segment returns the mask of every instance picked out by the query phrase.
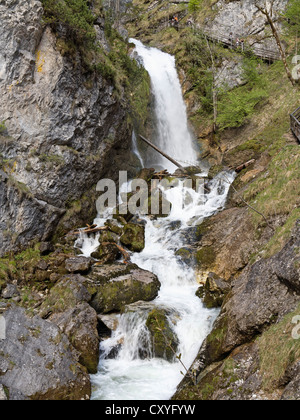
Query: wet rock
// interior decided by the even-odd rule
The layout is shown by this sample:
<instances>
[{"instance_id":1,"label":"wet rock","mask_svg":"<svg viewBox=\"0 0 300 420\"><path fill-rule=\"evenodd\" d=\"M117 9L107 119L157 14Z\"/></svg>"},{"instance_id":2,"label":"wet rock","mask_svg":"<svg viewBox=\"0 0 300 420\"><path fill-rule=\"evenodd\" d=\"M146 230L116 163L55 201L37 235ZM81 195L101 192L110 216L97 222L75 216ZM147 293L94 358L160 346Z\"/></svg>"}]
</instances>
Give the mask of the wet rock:
<instances>
[{"instance_id":1,"label":"wet rock","mask_svg":"<svg viewBox=\"0 0 300 420\"><path fill-rule=\"evenodd\" d=\"M130 223L124 227L124 229L123 234L120 239L121 243L127 247L127 248L133 252L142 252L145 247L145 227L141 225Z\"/></svg>"},{"instance_id":2,"label":"wet rock","mask_svg":"<svg viewBox=\"0 0 300 420\"><path fill-rule=\"evenodd\" d=\"M97 251L93 252L91 255L91 257L97 260L101 264L112 264L119 258L121 254L119 249L115 243L107 242L105 242L99 247Z\"/></svg>"},{"instance_id":3,"label":"wet rock","mask_svg":"<svg viewBox=\"0 0 300 420\"><path fill-rule=\"evenodd\" d=\"M24 309L15 307L4 313L6 324L6 340L0 340L0 370L1 382L8 390L10 399L53 400L86 400L90 398L91 392L91 386L89 377L86 371L78 362L78 355L72 347L67 338L55 324L36 317L29 319Z\"/></svg>"},{"instance_id":4,"label":"wet rock","mask_svg":"<svg viewBox=\"0 0 300 420\"><path fill-rule=\"evenodd\" d=\"M229 292L231 288L229 283L221 279L214 273L209 273L205 286L200 288L196 294L201 298L202 298L205 305L208 309L214 308L221 307L226 296Z\"/></svg>"},{"instance_id":5,"label":"wet rock","mask_svg":"<svg viewBox=\"0 0 300 420\"><path fill-rule=\"evenodd\" d=\"M157 277L153 274L147 271L139 269L135 266L130 266L122 269L121 265L113 267L113 272L108 271L108 275L105 279L105 270L103 271L98 267L94 269L89 279L94 281L94 291L93 298L90 305L99 313L120 312L124 306L141 300L150 301L156 298L160 287L160 283ZM114 271L116 267L118 271Z\"/></svg>"},{"instance_id":6,"label":"wet rock","mask_svg":"<svg viewBox=\"0 0 300 420\"><path fill-rule=\"evenodd\" d=\"M105 226L108 227L109 230L119 236L121 236L123 232L123 226L120 226L118 222L116 220L112 219L106 221Z\"/></svg>"},{"instance_id":7,"label":"wet rock","mask_svg":"<svg viewBox=\"0 0 300 420\"><path fill-rule=\"evenodd\" d=\"M89 270L92 264L92 260L90 258L82 257L78 256L80 257L76 257L68 259L67 259L65 264L66 268L67 271L71 273L87 273Z\"/></svg>"},{"instance_id":8,"label":"wet rock","mask_svg":"<svg viewBox=\"0 0 300 420\"><path fill-rule=\"evenodd\" d=\"M86 303L80 303L74 308L72 308L65 312L57 314L55 314L49 318L51 322L57 325L60 329L68 338L73 347L79 352L79 363L86 367L89 373L93 374L97 373L97 371L99 360L99 345L100 341L97 328L98 321L97 314L93 308Z\"/></svg>"},{"instance_id":9,"label":"wet rock","mask_svg":"<svg viewBox=\"0 0 300 420\"><path fill-rule=\"evenodd\" d=\"M103 324L104 324L107 329L111 332L116 330L118 326L119 322L118 314L108 314L106 315L98 315L98 320Z\"/></svg>"},{"instance_id":10,"label":"wet rock","mask_svg":"<svg viewBox=\"0 0 300 420\"><path fill-rule=\"evenodd\" d=\"M179 345L179 341L177 337L169 317L170 313L168 310L162 309L155 309L150 312L147 319L146 324L151 336L152 348L153 355L158 358L162 358L171 362L174 360Z\"/></svg>"}]
</instances>

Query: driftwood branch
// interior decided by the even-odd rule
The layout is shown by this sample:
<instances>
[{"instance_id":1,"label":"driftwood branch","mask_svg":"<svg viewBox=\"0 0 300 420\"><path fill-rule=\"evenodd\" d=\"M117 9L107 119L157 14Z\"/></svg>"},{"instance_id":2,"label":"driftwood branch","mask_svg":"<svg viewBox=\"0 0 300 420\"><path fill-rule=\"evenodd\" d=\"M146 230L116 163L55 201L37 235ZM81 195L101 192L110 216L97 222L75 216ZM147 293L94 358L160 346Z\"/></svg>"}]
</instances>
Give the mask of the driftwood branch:
<instances>
[{"instance_id":1,"label":"driftwood branch","mask_svg":"<svg viewBox=\"0 0 300 420\"><path fill-rule=\"evenodd\" d=\"M144 137L140 135L140 138L148 145L164 157L180 169L184 171L184 168L179 163L164 152L148 140Z\"/></svg>"},{"instance_id":2,"label":"driftwood branch","mask_svg":"<svg viewBox=\"0 0 300 420\"><path fill-rule=\"evenodd\" d=\"M81 233L90 234L99 232L104 231L105 231L109 228L105 227L89 227L87 228L79 231L75 231L74 234L75 235L80 235Z\"/></svg>"},{"instance_id":3,"label":"driftwood branch","mask_svg":"<svg viewBox=\"0 0 300 420\"><path fill-rule=\"evenodd\" d=\"M243 164L238 166L235 170L235 172L239 173L240 172L256 162L256 160L254 159L251 160Z\"/></svg>"}]
</instances>

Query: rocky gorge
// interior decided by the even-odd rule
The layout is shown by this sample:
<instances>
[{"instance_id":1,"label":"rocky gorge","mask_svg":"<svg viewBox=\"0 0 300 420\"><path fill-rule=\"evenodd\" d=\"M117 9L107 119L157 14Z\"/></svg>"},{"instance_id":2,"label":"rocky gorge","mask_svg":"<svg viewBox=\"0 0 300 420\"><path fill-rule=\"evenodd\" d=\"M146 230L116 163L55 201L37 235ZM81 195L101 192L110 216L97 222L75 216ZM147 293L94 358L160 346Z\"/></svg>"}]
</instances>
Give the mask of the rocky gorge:
<instances>
[{"instance_id":1,"label":"rocky gorge","mask_svg":"<svg viewBox=\"0 0 300 420\"><path fill-rule=\"evenodd\" d=\"M133 46L127 43L128 34L175 56L191 129L201 148L201 154L211 168L206 183L209 192L215 176L223 170L232 170L248 161L253 163L238 172L230 190L225 208L220 208L200 224L181 230L181 248L174 250L180 266L195 269L199 288L196 294L207 309L220 311L195 360L173 397L179 400L299 400L300 344L294 333L300 304L299 184L299 146L289 131L289 113L299 106L299 90L288 85L281 63L254 62L258 72L253 83L253 68L242 53L217 45L214 50L218 71L217 81L228 91L244 97L264 84L264 94L242 122L226 121L227 126L215 134L213 127L213 110L207 103L208 93L195 73L199 72L208 87L207 73L212 65L202 38L196 35L196 28L205 28L213 33L232 30L251 45L276 50L276 43L270 34L268 26L251 1L204 1L195 15L181 2L170 3L141 1L121 2L121 13L112 29L108 29L108 2L92 2L95 41L101 50L84 55L77 45L66 45L66 27L44 21L44 5L38 1L5 0L1 2L0 105L0 189L0 325L5 324L6 337L0 336L0 400L90 400L92 393L91 376L97 373L103 342L117 330L120 314L133 313L137 307L144 313L152 356L173 363L181 345L173 327L181 315L164 306L152 306L162 286L159 276L131 262L131 255L145 251L147 238L144 220L132 215L106 220L96 236L97 247L90 256L82 256L82 226L89 224L85 231L94 230L93 220L96 216L96 184L103 176L116 179L119 171L124 170L147 181L162 177L153 170L140 172L140 162L131 150L133 126L153 134L153 115L148 114L152 102L147 75L126 61L117 61L123 48L128 57ZM219 90L219 125L224 124L224 104L234 100ZM123 344L120 338L105 356L115 359ZM175 13L181 18L180 31L166 24ZM149 352L142 346L136 351L142 360L149 358ZM275 12L283 12L288 2L275 2ZM286 38L286 50L291 53L293 40ZM176 231L181 221L168 226L168 231ZM127 72L136 74L133 84Z\"/></svg>"}]
</instances>

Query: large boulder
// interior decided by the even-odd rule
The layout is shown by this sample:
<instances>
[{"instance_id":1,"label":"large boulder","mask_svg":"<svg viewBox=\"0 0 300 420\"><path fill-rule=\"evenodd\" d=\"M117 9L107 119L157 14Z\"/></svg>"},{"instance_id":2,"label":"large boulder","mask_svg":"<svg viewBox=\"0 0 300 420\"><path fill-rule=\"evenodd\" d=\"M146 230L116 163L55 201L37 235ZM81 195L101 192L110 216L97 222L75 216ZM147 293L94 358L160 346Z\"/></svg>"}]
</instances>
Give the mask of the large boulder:
<instances>
[{"instance_id":1,"label":"large boulder","mask_svg":"<svg viewBox=\"0 0 300 420\"><path fill-rule=\"evenodd\" d=\"M130 223L124 226L123 234L120 239L121 243L127 247L130 250L134 252L142 252L145 247L145 228L143 225L139 224Z\"/></svg>"},{"instance_id":2,"label":"large boulder","mask_svg":"<svg viewBox=\"0 0 300 420\"><path fill-rule=\"evenodd\" d=\"M127 120L127 111L124 105L125 93L118 97L113 94L116 86L98 73L87 71L87 63L83 64L80 52L75 49L71 55L66 53L67 45L62 39L65 29L60 25L58 38L49 26L43 24L44 10L39 0L10 0L0 2L0 108L1 122L5 121L5 132L1 133L0 154L13 165L5 167L0 177L0 255L26 246L31 240L48 241L61 221L62 230L69 230L95 217L97 212L94 203L97 199L95 184L101 177L117 179L119 168L127 169L130 163L132 129ZM98 48L105 48L107 41L103 25L95 18Z\"/></svg>"},{"instance_id":3,"label":"large boulder","mask_svg":"<svg viewBox=\"0 0 300 420\"><path fill-rule=\"evenodd\" d=\"M71 345L68 339L55 324L37 317L29 318L24 309L15 307L8 310L3 314L6 324L6 338L0 341L0 382L8 391L10 400L86 400L90 398L91 392L91 386L89 377L85 369L79 364L78 355Z\"/></svg>"},{"instance_id":4,"label":"large boulder","mask_svg":"<svg viewBox=\"0 0 300 420\"><path fill-rule=\"evenodd\" d=\"M164 359L171 362L175 359L179 344L178 338L175 332L169 317L170 313L168 310L163 309L159 308L154 308L149 314L146 323L146 325L150 333L152 346L152 352L155 357Z\"/></svg>"},{"instance_id":5,"label":"large boulder","mask_svg":"<svg viewBox=\"0 0 300 420\"><path fill-rule=\"evenodd\" d=\"M62 277L61 281L56 284L51 290L49 296L45 300L42 305L39 313L41 317L46 318L55 313L60 313L64 312L69 309L73 309L78 304L85 302L89 303L92 297L91 294L88 290L86 283L86 278L78 274L71 274Z\"/></svg>"},{"instance_id":6,"label":"large boulder","mask_svg":"<svg viewBox=\"0 0 300 420\"><path fill-rule=\"evenodd\" d=\"M157 277L153 273L140 269L136 265L117 264L110 266L94 267L89 278L90 289L93 294L91 305L98 313L108 313L114 311L120 311L127 305L141 300L150 301L156 298L160 287L160 283Z\"/></svg>"},{"instance_id":7,"label":"large boulder","mask_svg":"<svg viewBox=\"0 0 300 420\"><path fill-rule=\"evenodd\" d=\"M93 374L97 373L100 352L99 347L100 340L97 328L98 326L98 320L96 311L86 303L83 302L63 313L55 314L50 318L51 322L55 323L66 335L73 346L79 353L79 362L88 369L89 373Z\"/></svg>"}]
</instances>

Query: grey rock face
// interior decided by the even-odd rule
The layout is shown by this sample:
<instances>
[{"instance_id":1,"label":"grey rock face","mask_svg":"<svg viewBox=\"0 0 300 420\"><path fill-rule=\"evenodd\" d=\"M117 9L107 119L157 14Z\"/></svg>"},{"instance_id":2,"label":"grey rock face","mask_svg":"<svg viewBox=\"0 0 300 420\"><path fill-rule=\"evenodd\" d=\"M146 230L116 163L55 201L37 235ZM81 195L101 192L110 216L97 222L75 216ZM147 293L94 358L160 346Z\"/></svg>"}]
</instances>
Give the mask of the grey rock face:
<instances>
[{"instance_id":1,"label":"grey rock face","mask_svg":"<svg viewBox=\"0 0 300 420\"><path fill-rule=\"evenodd\" d=\"M67 336L70 342L80 355L79 362L88 369L89 373L93 374L97 373L97 369L99 361L99 355L100 351L99 346L100 341L97 329L98 320L96 311L86 303L83 302L75 307L63 313L55 314L51 317L51 322L55 323Z\"/></svg>"},{"instance_id":2,"label":"grey rock face","mask_svg":"<svg viewBox=\"0 0 300 420\"><path fill-rule=\"evenodd\" d=\"M300 226L298 222L290 240L280 253L269 259L260 261L256 263L236 280L230 293L225 300L221 313L215 324L212 332L204 343L200 352L200 358L208 364L218 360L238 346L251 341L257 335L276 320L293 311L300 300L299 286L300 236Z\"/></svg>"},{"instance_id":3,"label":"grey rock face","mask_svg":"<svg viewBox=\"0 0 300 420\"><path fill-rule=\"evenodd\" d=\"M98 180L107 175L115 176L118 169L113 166L114 157L126 151L131 140L131 133L126 120L126 112L121 102L113 93L114 87L105 81L101 76L88 73L82 68L79 56L74 57L72 61L62 56L58 49L56 39L49 28L44 29L41 25L43 10L38 0L11 0L0 3L0 115L7 129L7 135L0 138L0 152L8 164L1 168L8 178L0 177L0 255L9 250L25 244L32 239L47 240L54 232L60 219L65 212L66 204L79 199L94 187ZM102 27L98 25L97 30L99 43L104 36Z\"/></svg>"},{"instance_id":4,"label":"grey rock face","mask_svg":"<svg viewBox=\"0 0 300 420\"><path fill-rule=\"evenodd\" d=\"M91 388L89 377L86 372L78 362L78 355L70 344L67 338L56 325L36 317L30 318L26 315L25 310L20 308L13 308L4 313L6 324L6 340L0 340L0 381L2 385L8 388L10 399L21 400L27 399L38 400L78 400L90 398Z\"/></svg>"},{"instance_id":5,"label":"grey rock face","mask_svg":"<svg viewBox=\"0 0 300 420\"><path fill-rule=\"evenodd\" d=\"M209 29L212 34L228 36L232 31L234 37L247 37L251 44L256 45L260 45L265 48L269 48L277 52L277 47L275 41L271 39L267 36L267 23L265 17L258 10L255 6L255 2L252 0L233 1L219 0L214 7L217 13L214 19L207 23L207 29ZM274 11L278 12L282 12L285 8L287 4L287 0L275 0L274 5Z\"/></svg>"}]
</instances>

